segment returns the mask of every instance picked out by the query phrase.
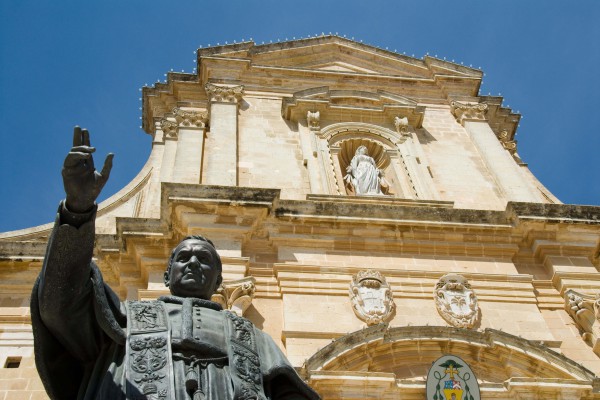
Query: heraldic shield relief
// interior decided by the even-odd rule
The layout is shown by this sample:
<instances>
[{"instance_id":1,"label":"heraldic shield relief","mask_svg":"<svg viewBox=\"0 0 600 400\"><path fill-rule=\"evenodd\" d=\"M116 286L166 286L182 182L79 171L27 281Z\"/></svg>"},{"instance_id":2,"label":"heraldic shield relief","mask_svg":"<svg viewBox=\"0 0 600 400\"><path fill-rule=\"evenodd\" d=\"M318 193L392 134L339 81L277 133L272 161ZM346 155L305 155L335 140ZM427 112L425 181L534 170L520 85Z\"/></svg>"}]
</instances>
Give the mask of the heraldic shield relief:
<instances>
[{"instance_id":1,"label":"heraldic shield relief","mask_svg":"<svg viewBox=\"0 0 600 400\"><path fill-rule=\"evenodd\" d=\"M463 276L456 274L446 274L440 278L434 290L434 296L436 307L439 313L447 322L453 326L461 328L473 328L478 321L479 315L479 309L476 295L467 280Z\"/></svg>"},{"instance_id":2,"label":"heraldic shield relief","mask_svg":"<svg viewBox=\"0 0 600 400\"><path fill-rule=\"evenodd\" d=\"M478 383L474 374L470 368L463 360L458 357L450 355L446 355L441 357L433 363L427 377L426 387L427 395L427 400L480 400L480 393Z\"/></svg>"},{"instance_id":3,"label":"heraldic shield relief","mask_svg":"<svg viewBox=\"0 0 600 400\"><path fill-rule=\"evenodd\" d=\"M377 271L373 270L361 271L354 275L349 290L350 297L353 309L358 318L364 321L368 326L388 321L394 312L395 306L391 289L383 275Z\"/></svg>"}]
</instances>

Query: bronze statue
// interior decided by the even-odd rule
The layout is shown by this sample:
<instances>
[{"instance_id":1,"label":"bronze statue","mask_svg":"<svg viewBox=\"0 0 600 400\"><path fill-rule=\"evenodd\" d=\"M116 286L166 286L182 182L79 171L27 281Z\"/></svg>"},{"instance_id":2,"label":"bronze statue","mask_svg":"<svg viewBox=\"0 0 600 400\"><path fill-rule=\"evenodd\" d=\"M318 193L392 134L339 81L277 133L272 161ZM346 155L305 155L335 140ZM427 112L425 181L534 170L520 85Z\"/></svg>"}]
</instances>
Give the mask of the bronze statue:
<instances>
[{"instance_id":1,"label":"bronze statue","mask_svg":"<svg viewBox=\"0 0 600 400\"><path fill-rule=\"evenodd\" d=\"M319 399L318 395L303 382L270 337L254 327L251 322L223 309L209 299L222 281L220 258L211 241L200 236L186 237L172 252L165 275L165 284L170 288L171 296L164 296L155 301L128 301L121 303L115 293L103 282L101 273L92 260L95 231L96 200L111 172L113 154L108 154L101 172L95 171L88 131L75 126L73 147L66 158L62 172L66 199L60 203L55 225L49 240L43 268L32 291L31 308L36 365L48 394L52 399L81 399L230 400Z\"/></svg>"}]
</instances>

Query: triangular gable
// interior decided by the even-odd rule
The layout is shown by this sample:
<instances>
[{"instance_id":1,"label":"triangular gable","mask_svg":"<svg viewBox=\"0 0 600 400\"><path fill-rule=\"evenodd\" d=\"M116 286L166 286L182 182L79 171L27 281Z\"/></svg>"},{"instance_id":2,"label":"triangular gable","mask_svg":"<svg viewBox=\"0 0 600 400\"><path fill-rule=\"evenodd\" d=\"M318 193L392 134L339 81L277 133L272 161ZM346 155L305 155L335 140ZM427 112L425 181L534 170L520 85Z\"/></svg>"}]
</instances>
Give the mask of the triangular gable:
<instances>
[{"instance_id":1,"label":"triangular gable","mask_svg":"<svg viewBox=\"0 0 600 400\"><path fill-rule=\"evenodd\" d=\"M254 65L295 69L332 71L431 79L435 74L471 77L481 77L481 71L427 56L422 59L411 57L334 35L327 35L318 37L275 43L256 45L253 41L201 49L197 52L199 57L235 58L248 60Z\"/></svg>"}]
</instances>

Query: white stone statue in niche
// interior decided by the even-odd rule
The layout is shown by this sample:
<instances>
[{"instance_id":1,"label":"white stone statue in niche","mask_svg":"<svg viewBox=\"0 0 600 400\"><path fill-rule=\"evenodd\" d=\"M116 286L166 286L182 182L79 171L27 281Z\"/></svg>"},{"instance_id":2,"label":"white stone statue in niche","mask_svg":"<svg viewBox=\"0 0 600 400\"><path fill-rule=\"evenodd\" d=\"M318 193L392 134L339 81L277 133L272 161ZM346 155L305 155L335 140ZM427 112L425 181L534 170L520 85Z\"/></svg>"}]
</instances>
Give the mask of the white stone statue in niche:
<instances>
[{"instance_id":1,"label":"white stone statue in niche","mask_svg":"<svg viewBox=\"0 0 600 400\"><path fill-rule=\"evenodd\" d=\"M349 290L350 297L353 309L358 318L364 321L368 325L372 325L385 322L391 317L395 309L395 306L391 289L386 280L378 271L372 270L365 270L353 275Z\"/></svg>"},{"instance_id":2,"label":"white stone statue in niche","mask_svg":"<svg viewBox=\"0 0 600 400\"><path fill-rule=\"evenodd\" d=\"M368 155L366 146L361 146L356 150L355 154L346 170L347 174L344 179L350 185L351 185L355 195L382 195L386 194L381 189L386 190L389 186L383 177L382 171L378 169L374 159Z\"/></svg>"},{"instance_id":3,"label":"white stone statue in niche","mask_svg":"<svg viewBox=\"0 0 600 400\"><path fill-rule=\"evenodd\" d=\"M479 317L479 310L477 298L469 283L463 276L456 274L446 274L440 278L434 290L434 297L436 306L439 313L450 325L462 328L473 328Z\"/></svg>"}]
</instances>

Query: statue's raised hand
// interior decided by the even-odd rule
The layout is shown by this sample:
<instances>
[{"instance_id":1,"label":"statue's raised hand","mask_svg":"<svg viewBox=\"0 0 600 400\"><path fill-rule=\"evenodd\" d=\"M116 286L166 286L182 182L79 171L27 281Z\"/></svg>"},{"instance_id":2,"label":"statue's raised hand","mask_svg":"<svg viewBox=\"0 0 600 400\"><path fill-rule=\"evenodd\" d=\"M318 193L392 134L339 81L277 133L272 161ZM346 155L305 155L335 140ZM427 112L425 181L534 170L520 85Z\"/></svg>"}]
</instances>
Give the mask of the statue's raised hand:
<instances>
[{"instance_id":1,"label":"statue's raised hand","mask_svg":"<svg viewBox=\"0 0 600 400\"><path fill-rule=\"evenodd\" d=\"M89 132L77 126L74 128L73 141L73 146L65 159L62 171L64 188L66 193L66 204L68 209L74 212L81 213L88 211L93 207L97 198L109 177L112 166L113 153L109 153L106 158L101 172L97 172L95 168L92 153L95 152L95 148L90 146Z\"/></svg>"}]
</instances>

